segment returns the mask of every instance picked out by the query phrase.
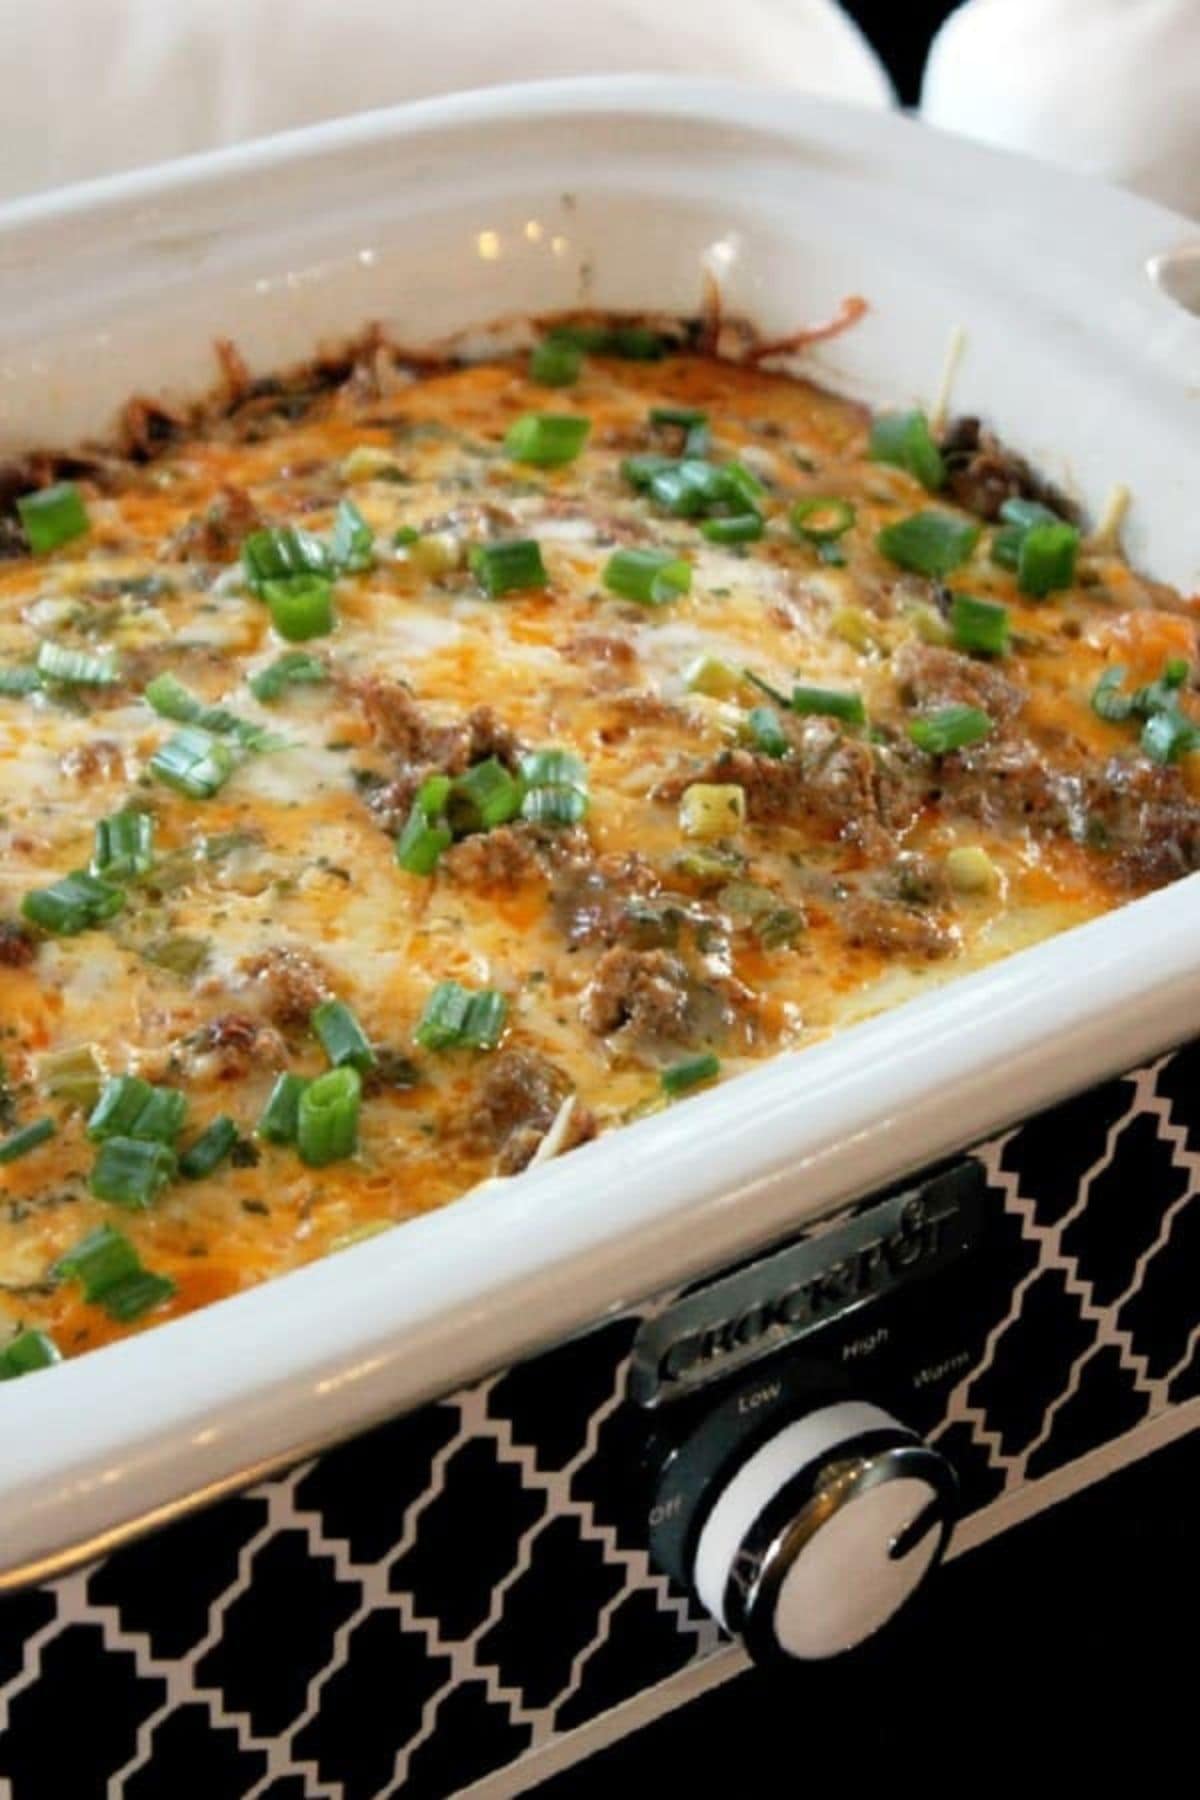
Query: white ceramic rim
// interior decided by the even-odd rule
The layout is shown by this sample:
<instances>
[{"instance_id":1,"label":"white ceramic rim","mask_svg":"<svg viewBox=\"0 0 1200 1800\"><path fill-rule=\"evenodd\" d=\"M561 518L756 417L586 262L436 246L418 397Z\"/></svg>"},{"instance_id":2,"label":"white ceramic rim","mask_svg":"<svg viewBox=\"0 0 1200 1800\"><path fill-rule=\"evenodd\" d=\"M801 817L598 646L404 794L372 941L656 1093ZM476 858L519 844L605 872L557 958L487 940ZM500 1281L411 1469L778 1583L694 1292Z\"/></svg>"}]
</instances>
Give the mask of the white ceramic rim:
<instances>
[{"instance_id":1,"label":"white ceramic rim","mask_svg":"<svg viewBox=\"0 0 1200 1800\"><path fill-rule=\"evenodd\" d=\"M752 1073L505 1184L490 1184L452 1206L283 1279L4 1391L5 1443L0 1471L0 1586L42 1575L294 1457L515 1359L645 1296L767 1244L807 1220L1193 1034L1200 995L1200 890L1195 877L1100 920ZM627 78L498 89L378 114L21 203L0 216L0 274L15 248L69 234L73 223L143 205L185 208L191 196L275 168L338 156L437 128L533 114L567 120L594 112L768 126L782 144L852 137L864 157L919 166L947 150L902 119L737 86ZM1127 357L1137 364L1143 294L1133 295L1146 256L1186 228L1169 213L1050 171L956 142L956 165L1017 196L1086 207L1089 225L1108 220L1103 269L1114 235L1129 248Z\"/></svg>"}]
</instances>

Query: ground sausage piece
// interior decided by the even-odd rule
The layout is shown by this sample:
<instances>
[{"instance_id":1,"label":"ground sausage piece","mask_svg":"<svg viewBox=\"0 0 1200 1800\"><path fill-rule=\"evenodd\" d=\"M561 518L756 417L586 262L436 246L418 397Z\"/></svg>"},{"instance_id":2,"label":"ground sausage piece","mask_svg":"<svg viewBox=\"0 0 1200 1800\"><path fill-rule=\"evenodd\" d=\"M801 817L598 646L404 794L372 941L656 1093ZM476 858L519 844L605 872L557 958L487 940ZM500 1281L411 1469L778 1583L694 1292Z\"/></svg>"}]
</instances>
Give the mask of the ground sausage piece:
<instances>
[{"instance_id":1,"label":"ground sausage piece","mask_svg":"<svg viewBox=\"0 0 1200 1800\"><path fill-rule=\"evenodd\" d=\"M440 866L453 880L462 885L485 890L515 888L539 870L539 863L536 844L519 826L500 826L490 831L469 836L452 846L443 856Z\"/></svg>"},{"instance_id":2,"label":"ground sausage piece","mask_svg":"<svg viewBox=\"0 0 1200 1800\"><path fill-rule=\"evenodd\" d=\"M193 1054L193 1075L207 1074L218 1080L227 1081L244 1078L253 1068L281 1068L286 1060L286 1046L278 1031L243 1014L228 1013L212 1021L199 1032L191 1042Z\"/></svg>"},{"instance_id":3,"label":"ground sausage piece","mask_svg":"<svg viewBox=\"0 0 1200 1800\"><path fill-rule=\"evenodd\" d=\"M904 645L893 659L893 671L902 697L921 707L936 708L959 704L969 705L984 711L996 726L1007 724L1022 710L1025 697L1023 691L992 665L944 648L914 642Z\"/></svg>"},{"instance_id":4,"label":"ground sausage piece","mask_svg":"<svg viewBox=\"0 0 1200 1800\"><path fill-rule=\"evenodd\" d=\"M593 633L579 633L567 640L561 648L561 655L589 670L592 693L609 692L629 685L636 673L638 664L637 652L627 640L615 636Z\"/></svg>"},{"instance_id":5,"label":"ground sausage piece","mask_svg":"<svg viewBox=\"0 0 1200 1800\"><path fill-rule=\"evenodd\" d=\"M996 520L1005 501L1014 498L1034 500L1050 507L1064 519L1075 520L1078 512L1071 501L1056 489L1039 478L1026 460L1008 449L973 417L963 417L952 423L941 446L947 467L947 492L958 504L988 521Z\"/></svg>"},{"instance_id":6,"label":"ground sausage piece","mask_svg":"<svg viewBox=\"0 0 1200 1800\"><path fill-rule=\"evenodd\" d=\"M552 911L557 924L572 945L596 942L612 946L624 933L630 901L656 894L660 884L652 868L636 852L618 856L578 857L566 863L552 888Z\"/></svg>"},{"instance_id":7,"label":"ground sausage piece","mask_svg":"<svg viewBox=\"0 0 1200 1800\"><path fill-rule=\"evenodd\" d=\"M28 966L36 956L36 942L16 921L0 920L0 966L12 968Z\"/></svg>"},{"instance_id":8,"label":"ground sausage piece","mask_svg":"<svg viewBox=\"0 0 1200 1800\"><path fill-rule=\"evenodd\" d=\"M1135 888L1162 886L1200 867L1200 805L1191 797L1179 768L1115 757L1088 783L1087 810L1089 825L1117 853L1117 869L1122 879Z\"/></svg>"},{"instance_id":9,"label":"ground sausage piece","mask_svg":"<svg viewBox=\"0 0 1200 1800\"><path fill-rule=\"evenodd\" d=\"M603 953L583 997L582 1016L585 1027L603 1037L627 1025L638 1035L656 1039L685 1040L690 1031L689 1002L690 978L686 966L677 958L662 950L639 951L616 947Z\"/></svg>"},{"instance_id":10,"label":"ground sausage piece","mask_svg":"<svg viewBox=\"0 0 1200 1800\"><path fill-rule=\"evenodd\" d=\"M409 688L403 683L371 675L356 685L355 691L365 718L374 738L387 749L398 752L406 762L428 761L426 746L429 727Z\"/></svg>"},{"instance_id":11,"label":"ground sausage piece","mask_svg":"<svg viewBox=\"0 0 1200 1800\"><path fill-rule=\"evenodd\" d=\"M265 1013L273 1024L284 1028L308 1024L312 1010L332 993L332 983L327 970L311 953L283 946L276 946L242 962L242 971L261 988Z\"/></svg>"},{"instance_id":12,"label":"ground sausage piece","mask_svg":"<svg viewBox=\"0 0 1200 1800\"><path fill-rule=\"evenodd\" d=\"M124 755L121 745L113 739L98 738L66 751L60 759L60 769L67 778L83 782L114 779L123 775L125 770Z\"/></svg>"},{"instance_id":13,"label":"ground sausage piece","mask_svg":"<svg viewBox=\"0 0 1200 1800\"><path fill-rule=\"evenodd\" d=\"M531 1049L514 1048L493 1058L476 1095L471 1130L472 1139L480 1146L497 1152L498 1173L514 1174L528 1165L572 1090L568 1077L550 1061ZM562 1147L563 1151L596 1135L596 1120L589 1110L577 1101L572 1110Z\"/></svg>"},{"instance_id":14,"label":"ground sausage piece","mask_svg":"<svg viewBox=\"0 0 1200 1800\"><path fill-rule=\"evenodd\" d=\"M889 955L904 955L935 959L951 953L957 948L957 936L953 929L924 912L887 899L861 895L855 895L841 903L835 915L849 943L877 949Z\"/></svg>"},{"instance_id":15,"label":"ground sausage piece","mask_svg":"<svg viewBox=\"0 0 1200 1800\"><path fill-rule=\"evenodd\" d=\"M262 528L264 521L250 497L242 488L226 483L206 511L189 519L171 539L167 548L172 553L213 563L230 563L238 558L243 540L253 532Z\"/></svg>"},{"instance_id":16,"label":"ground sausage piece","mask_svg":"<svg viewBox=\"0 0 1200 1800\"><path fill-rule=\"evenodd\" d=\"M798 732L793 753L785 758L775 758L738 748L726 751L700 770L671 778L655 789L655 798L673 802L693 783L736 784L745 791L747 818L752 822L802 824L815 819L837 827L839 835L860 839L873 838L877 833L879 808L876 787L876 764L869 744L841 733L826 720L810 719Z\"/></svg>"},{"instance_id":17,"label":"ground sausage piece","mask_svg":"<svg viewBox=\"0 0 1200 1800\"><path fill-rule=\"evenodd\" d=\"M456 776L479 761L494 757L515 769L520 753L519 741L487 705L476 706L461 721L443 727L427 719L406 684L373 675L356 684L354 689L374 739L386 748L396 752L405 764L424 766L426 773L437 771Z\"/></svg>"}]
</instances>

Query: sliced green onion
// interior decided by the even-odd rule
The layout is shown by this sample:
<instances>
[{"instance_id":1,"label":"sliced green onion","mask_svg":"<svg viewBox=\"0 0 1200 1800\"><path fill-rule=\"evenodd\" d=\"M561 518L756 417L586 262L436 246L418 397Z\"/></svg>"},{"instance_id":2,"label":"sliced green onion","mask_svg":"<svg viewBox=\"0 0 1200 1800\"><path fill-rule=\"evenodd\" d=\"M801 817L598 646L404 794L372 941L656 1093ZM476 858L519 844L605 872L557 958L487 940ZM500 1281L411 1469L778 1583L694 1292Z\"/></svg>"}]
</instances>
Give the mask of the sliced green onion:
<instances>
[{"instance_id":1,"label":"sliced green onion","mask_svg":"<svg viewBox=\"0 0 1200 1800\"><path fill-rule=\"evenodd\" d=\"M62 1360L61 1353L51 1337L44 1332L27 1329L12 1337L0 1352L0 1380L13 1379L53 1365Z\"/></svg>"},{"instance_id":2,"label":"sliced green onion","mask_svg":"<svg viewBox=\"0 0 1200 1800\"><path fill-rule=\"evenodd\" d=\"M1127 671L1123 665L1114 665L1105 670L1092 693L1091 706L1098 716L1110 722L1123 722L1130 717L1134 709L1134 696L1121 691Z\"/></svg>"},{"instance_id":3,"label":"sliced green onion","mask_svg":"<svg viewBox=\"0 0 1200 1800\"><path fill-rule=\"evenodd\" d=\"M370 568L374 559L374 532L355 503L344 497L338 505L330 540L329 557L335 571L342 573L358 573Z\"/></svg>"},{"instance_id":4,"label":"sliced green onion","mask_svg":"<svg viewBox=\"0 0 1200 1800\"><path fill-rule=\"evenodd\" d=\"M83 498L73 482L61 482L16 499L16 506L32 551L36 555L44 554L88 531L89 520Z\"/></svg>"},{"instance_id":5,"label":"sliced green onion","mask_svg":"<svg viewBox=\"0 0 1200 1800\"><path fill-rule=\"evenodd\" d=\"M140 1259L131 1241L110 1225L104 1224L85 1236L78 1244L58 1258L48 1271L52 1280L78 1279L86 1302L96 1302L109 1290L141 1269Z\"/></svg>"},{"instance_id":6,"label":"sliced green onion","mask_svg":"<svg viewBox=\"0 0 1200 1800\"><path fill-rule=\"evenodd\" d=\"M719 470L724 488L724 498L732 504L741 503L745 510L755 509L756 503L766 495L766 489L762 481L743 463L735 459L721 466Z\"/></svg>"},{"instance_id":7,"label":"sliced green onion","mask_svg":"<svg viewBox=\"0 0 1200 1800\"><path fill-rule=\"evenodd\" d=\"M168 1278L143 1270L135 1246L121 1233L106 1223L89 1234L52 1266L50 1276L54 1280L77 1279L82 1286L85 1302L101 1304L113 1319L128 1323L176 1292L176 1284Z\"/></svg>"},{"instance_id":8,"label":"sliced green onion","mask_svg":"<svg viewBox=\"0 0 1200 1800\"><path fill-rule=\"evenodd\" d=\"M436 1051L458 1048L493 1049L500 1040L507 1016L507 1001L498 991L489 989L472 991L451 980L438 984L429 997L414 1033L415 1041L423 1048Z\"/></svg>"},{"instance_id":9,"label":"sliced green onion","mask_svg":"<svg viewBox=\"0 0 1200 1800\"><path fill-rule=\"evenodd\" d=\"M96 822L93 853L90 869L91 874L113 880L132 880L149 872L153 863L154 819L148 814L130 808Z\"/></svg>"},{"instance_id":10,"label":"sliced green onion","mask_svg":"<svg viewBox=\"0 0 1200 1800\"><path fill-rule=\"evenodd\" d=\"M703 459L687 457L672 461L650 474L646 484L652 500L677 517L700 517L734 496L723 468Z\"/></svg>"},{"instance_id":11,"label":"sliced green onion","mask_svg":"<svg viewBox=\"0 0 1200 1800\"><path fill-rule=\"evenodd\" d=\"M31 665L20 665L0 669L0 695L15 697L27 696L41 688L42 682L37 668Z\"/></svg>"},{"instance_id":12,"label":"sliced green onion","mask_svg":"<svg viewBox=\"0 0 1200 1800\"><path fill-rule=\"evenodd\" d=\"M182 933L169 933L164 936L151 939L142 946L140 952L142 959L153 966L161 968L183 979L190 979L206 964L212 950L208 940Z\"/></svg>"},{"instance_id":13,"label":"sliced green onion","mask_svg":"<svg viewBox=\"0 0 1200 1800\"><path fill-rule=\"evenodd\" d=\"M395 547L402 548L410 547L419 541L421 534L418 529L410 525L402 525L395 530L392 537L392 542Z\"/></svg>"},{"instance_id":14,"label":"sliced green onion","mask_svg":"<svg viewBox=\"0 0 1200 1800\"><path fill-rule=\"evenodd\" d=\"M1052 591L1070 588L1074 582L1080 536L1075 527L1065 523L1041 523L1033 526L1025 532L1020 544L1017 566L1018 587L1022 592L1038 598L1044 597Z\"/></svg>"},{"instance_id":15,"label":"sliced green onion","mask_svg":"<svg viewBox=\"0 0 1200 1800\"><path fill-rule=\"evenodd\" d=\"M1019 498L1005 500L1000 509L1000 517L1004 522L993 534L990 547L990 559L997 564L1015 571L1018 567L1021 545L1028 530L1037 524L1057 524L1062 522L1051 509L1038 502Z\"/></svg>"},{"instance_id":16,"label":"sliced green onion","mask_svg":"<svg viewBox=\"0 0 1200 1800\"><path fill-rule=\"evenodd\" d=\"M103 1080L103 1071L95 1048L91 1043L45 1054L39 1059L37 1073L40 1086L49 1097L65 1101L90 1112L98 1100Z\"/></svg>"},{"instance_id":17,"label":"sliced green onion","mask_svg":"<svg viewBox=\"0 0 1200 1800\"><path fill-rule=\"evenodd\" d=\"M175 1176L177 1167L174 1152L163 1142L123 1137L108 1137L101 1145L90 1178L90 1190L96 1197L131 1210L146 1210L160 1192Z\"/></svg>"},{"instance_id":18,"label":"sliced green onion","mask_svg":"<svg viewBox=\"0 0 1200 1800\"><path fill-rule=\"evenodd\" d=\"M945 478L945 466L942 455L933 438L925 415L919 409L905 412L880 414L872 422L869 446L870 459L903 468L932 493L942 488Z\"/></svg>"},{"instance_id":19,"label":"sliced green onion","mask_svg":"<svg viewBox=\"0 0 1200 1800\"><path fill-rule=\"evenodd\" d=\"M270 1143L289 1144L296 1141L300 1100L308 1084L304 1078L289 1072L277 1076L266 1105L256 1127L256 1134Z\"/></svg>"},{"instance_id":20,"label":"sliced green onion","mask_svg":"<svg viewBox=\"0 0 1200 1800\"><path fill-rule=\"evenodd\" d=\"M359 1118L361 1107L361 1078L356 1068L348 1064L330 1070L307 1084L299 1100L296 1143L302 1161L312 1167L322 1167L353 1154L357 1147Z\"/></svg>"},{"instance_id":21,"label":"sliced green onion","mask_svg":"<svg viewBox=\"0 0 1200 1800\"><path fill-rule=\"evenodd\" d=\"M690 838L711 840L727 837L741 828L746 818L745 791L740 784L693 783L685 789L680 799L679 822L683 834Z\"/></svg>"},{"instance_id":22,"label":"sliced green onion","mask_svg":"<svg viewBox=\"0 0 1200 1800\"><path fill-rule=\"evenodd\" d=\"M443 853L453 841L453 835L448 825L430 820L419 799L414 802L407 821L396 842L395 855L398 866L407 873L426 876L433 873Z\"/></svg>"},{"instance_id":23,"label":"sliced green onion","mask_svg":"<svg viewBox=\"0 0 1200 1800\"><path fill-rule=\"evenodd\" d=\"M55 1135L57 1126L50 1118L43 1118L17 1130L0 1141L0 1164L7 1164L18 1160L39 1147Z\"/></svg>"},{"instance_id":24,"label":"sliced green onion","mask_svg":"<svg viewBox=\"0 0 1200 1800\"><path fill-rule=\"evenodd\" d=\"M668 550L640 549L620 549L610 556L602 572L602 580L609 590L627 599L652 606L662 605L690 590L692 571L689 562Z\"/></svg>"},{"instance_id":25,"label":"sliced green onion","mask_svg":"<svg viewBox=\"0 0 1200 1800\"><path fill-rule=\"evenodd\" d=\"M673 1098L717 1077L720 1071L720 1061L716 1054L709 1052L687 1058L663 1070L660 1079L662 1089Z\"/></svg>"},{"instance_id":26,"label":"sliced green onion","mask_svg":"<svg viewBox=\"0 0 1200 1800\"><path fill-rule=\"evenodd\" d=\"M789 750L789 741L783 730L776 712L770 707L760 706L752 709L747 715L745 723L747 733L756 750L775 759L783 758Z\"/></svg>"},{"instance_id":27,"label":"sliced green onion","mask_svg":"<svg viewBox=\"0 0 1200 1800\"><path fill-rule=\"evenodd\" d=\"M992 729L992 722L986 714L974 706L952 705L909 721L908 736L919 748L932 755L942 755L980 741L988 736Z\"/></svg>"},{"instance_id":28,"label":"sliced green onion","mask_svg":"<svg viewBox=\"0 0 1200 1800\"><path fill-rule=\"evenodd\" d=\"M177 1089L155 1086L138 1077L123 1075L107 1079L95 1108L87 1121L87 1136L95 1142L116 1136L168 1143L173 1143L183 1125L187 1104L185 1095Z\"/></svg>"},{"instance_id":29,"label":"sliced green onion","mask_svg":"<svg viewBox=\"0 0 1200 1800\"><path fill-rule=\"evenodd\" d=\"M688 666L684 676L686 686L689 692L697 692L711 698L726 700L736 695L743 685L744 677L737 667L719 658L702 653Z\"/></svg>"},{"instance_id":30,"label":"sliced green onion","mask_svg":"<svg viewBox=\"0 0 1200 1800\"><path fill-rule=\"evenodd\" d=\"M680 459L656 453L643 453L623 459L620 465L621 476L638 491L647 491L654 477L665 471L677 468Z\"/></svg>"},{"instance_id":31,"label":"sliced green onion","mask_svg":"<svg viewBox=\"0 0 1200 1800\"><path fill-rule=\"evenodd\" d=\"M540 467L557 467L573 461L581 452L590 432L590 419L576 415L542 413L527 413L516 420L504 436L504 449L513 460Z\"/></svg>"},{"instance_id":32,"label":"sliced green onion","mask_svg":"<svg viewBox=\"0 0 1200 1800\"><path fill-rule=\"evenodd\" d=\"M642 361L659 361L665 354L666 346L660 335L646 326L618 326L606 335L605 349L625 360Z\"/></svg>"},{"instance_id":33,"label":"sliced green onion","mask_svg":"<svg viewBox=\"0 0 1200 1800\"><path fill-rule=\"evenodd\" d=\"M57 935L74 935L106 921L122 910L126 900L122 890L98 879L85 871L75 871L48 888L30 891L23 899L21 909L23 916L31 922Z\"/></svg>"},{"instance_id":34,"label":"sliced green onion","mask_svg":"<svg viewBox=\"0 0 1200 1800\"><path fill-rule=\"evenodd\" d=\"M851 724L864 724L866 720L865 704L860 694L812 686L798 685L793 687L789 703L791 710L799 714L832 717Z\"/></svg>"},{"instance_id":35,"label":"sliced green onion","mask_svg":"<svg viewBox=\"0 0 1200 1800\"><path fill-rule=\"evenodd\" d=\"M114 655L96 656L60 645L49 640L43 640L39 646L36 663L37 671L43 682L54 682L65 686L80 685L108 686L120 681L120 668Z\"/></svg>"},{"instance_id":36,"label":"sliced green onion","mask_svg":"<svg viewBox=\"0 0 1200 1800\"><path fill-rule=\"evenodd\" d=\"M930 577L944 577L969 558L979 538L981 527L948 513L932 510L915 514L884 527L876 536L876 545L882 553L903 568Z\"/></svg>"},{"instance_id":37,"label":"sliced green onion","mask_svg":"<svg viewBox=\"0 0 1200 1800\"><path fill-rule=\"evenodd\" d=\"M215 1118L179 1157L179 1173L187 1179L201 1179L209 1175L227 1158L238 1138L238 1129L231 1117L222 1114Z\"/></svg>"},{"instance_id":38,"label":"sliced green onion","mask_svg":"<svg viewBox=\"0 0 1200 1800\"><path fill-rule=\"evenodd\" d=\"M451 782L446 803L448 822L457 836L476 831L488 831L515 818L520 811L523 793L522 783L494 757L475 765Z\"/></svg>"},{"instance_id":39,"label":"sliced green onion","mask_svg":"<svg viewBox=\"0 0 1200 1800\"><path fill-rule=\"evenodd\" d=\"M320 685L328 681L328 671L325 664L315 657L303 651L290 651L284 653L266 668L251 676L247 684L255 697L262 703L270 703L279 699L287 688L294 685Z\"/></svg>"},{"instance_id":40,"label":"sliced green onion","mask_svg":"<svg viewBox=\"0 0 1200 1800\"><path fill-rule=\"evenodd\" d=\"M818 544L833 543L854 525L858 510L849 502L841 498L826 496L813 496L795 502L789 510L789 520L792 530L803 539Z\"/></svg>"},{"instance_id":41,"label":"sliced green onion","mask_svg":"<svg viewBox=\"0 0 1200 1800\"><path fill-rule=\"evenodd\" d=\"M163 673L153 679L144 690L144 697L159 715L181 724L191 724L217 735L235 737L245 749L255 751L267 751L286 747L286 740L252 722L244 720L225 707L207 705L171 674Z\"/></svg>"},{"instance_id":42,"label":"sliced green onion","mask_svg":"<svg viewBox=\"0 0 1200 1800\"><path fill-rule=\"evenodd\" d=\"M376 1058L370 1042L351 1009L338 999L331 999L318 1005L312 1012L310 1023L330 1062L335 1068L350 1064L362 1074L376 1066Z\"/></svg>"},{"instance_id":43,"label":"sliced green onion","mask_svg":"<svg viewBox=\"0 0 1200 1800\"><path fill-rule=\"evenodd\" d=\"M123 1323L131 1323L156 1306L174 1296L177 1290L176 1283L170 1278L140 1268L106 1290L100 1302L112 1318Z\"/></svg>"},{"instance_id":44,"label":"sliced green onion","mask_svg":"<svg viewBox=\"0 0 1200 1800\"><path fill-rule=\"evenodd\" d=\"M494 599L513 591L544 589L549 581L537 540L520 539L475 546L468 552L469 567L488 597Z\"/></svg>"},{"instance_id":45,"label":"sliced green onion","mask_svg":"<svg viewBox=\"0 0 1200 1800\"><path fill-rule=\"evenodd\" d=\"M568 785L586 788L588 779L587 768L583 760L572 752L556 748L547 748L529 752L522 756L520 766L522 776L529 786Z\"/></svg>"},{"instance_id":46,"label":"sliced green onion","mask_svg":"<svg viewBox=\"0 0 1200 1800\"><path fill-rule=\"evenodd\" d=\"M722 517L715 517L702 521L699 528L703 536L710 541L719 544L734 544L759 540L764 535L765 527L762 517L756 511Z\"/></svg>"},{"instance_id":47,"label":"sliced green onion","mask_svg":"<svg viewBox=\"0 0 1200 1800\"><path fill-rule=\"evenodd\" d=\"M536 345L531 353L529 367L530 379L546 387L564 387L573 385L578 379L583 364L583 352L580 347L559 339L549 338Z\"/></svg>"},{"instance_id":48,"label":"sliced green onion","mask_svg":"<svg viewBox=\"0 0 1200 1800\"><path fill-rule=\"evenodd\" d=\"M708 413L702 409L670 405L652 407L649 412L650 423L657 427L677 427L687 430L706 425L708 421Z\"/></svg>"},{"instance_id":49,"label":"sliced green onion","mask_svg":"<svg viewBox=\"0 0 1200 1800\"><path fill-rule=\"evenodd\" d=\"M232 774L235 764L233 753L219 738L197 726L184 726L162 745L149 760L148 769L159 780L176 791L190 798L210 798L219 790Z\"/></svg>"},{"instance_id":50,"label":"sliced green onion","mask_svg":"<svg viewBox=\"0 0 1200 1800\"><path fill-rule=\"evenodd\" d=\"M567 826L579 823L586 817L589 807L588 795L578 788L570 786L539 786L527 791L521 804L521 815L525 820L542 825Z\"/></svg>"},{"instance_id":51,"label":"sliced green onion","mask_svg":"<svg viewBox=\"0 0 1200 1800\"><path fill-rule=\"evenodd\" d=\"M1143 751L1154 761L1161 764L1172 763L1200 748L1200 727L1180 712L1172 709L1164 709L1153 714L1144 725L1140 740Z\"/></svg>"},{"instance_id":52,"label":"sliced green onion","mask_svg":"<svg viewBox=\"0 0 1200 1800\"><path fill-rule=\"evenodd\" d=\"M262 594L267 583L314 575L328 576L331 571L329 551L320 538L302 528L288 526L258 530L247 537L242 546L242 561L248 584L255 592Z\"/></svg>"},{"instance_id":53,"label":"sliced green onion","mask_svg":"<svg viewBox=\"0 0 1200 1800\"><path fill-rule=\"evenodd\" d=\"M304 641L331 633L335 623L332 584L327 576L315 575L263 582L261 595L267 602L276 631L288 641Z\"/></svg>"},{"instance_id":54,"label":"sliced green onion","mask_svg":"<svg viewBox=\"0 0 1200 1800\"><path fill-rule=\"evenodd\" d=\"M1010 645L1010 621L1008 609L1003 605L964 594L955 594L952 601L950 619L955 644L962 650L1000 656L1007 653Z\"/></svg>"}]
</instances>

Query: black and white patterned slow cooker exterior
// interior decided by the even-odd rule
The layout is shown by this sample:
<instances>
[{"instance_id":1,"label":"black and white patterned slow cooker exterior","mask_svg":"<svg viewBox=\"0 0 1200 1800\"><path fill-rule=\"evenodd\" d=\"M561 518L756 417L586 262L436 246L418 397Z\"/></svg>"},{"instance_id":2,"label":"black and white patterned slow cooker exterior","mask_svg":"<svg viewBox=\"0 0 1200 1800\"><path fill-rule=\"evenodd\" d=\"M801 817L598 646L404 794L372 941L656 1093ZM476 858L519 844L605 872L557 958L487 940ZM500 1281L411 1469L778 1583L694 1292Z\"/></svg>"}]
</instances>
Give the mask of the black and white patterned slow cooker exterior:
<instances>
[{"instance_id":1,"label":"black and white patterned slow cooker exterior","mask_svg":"<svg viewBox=\"0 0 1200 1800\"><path fill-rule=\"evenodd\" d=\"M663 1297L638 1310L367 1433L72 1574L0 1600L0 1792L10 1800L146 1800L204 1794L214 1800L439 1800L507 1770L509 1792L522 1785L521 1764L620 1706L721 1652L726 1640L690 1598L650 1565L643 1532L630 1527L628 1362L637 1327ZM994 1504L1055 1475L1090 1480L1096 1452L1200 1394L1200 1298L1192 1274L1200 1256L1200 1049L1190 1044L977 1145L993 1227L972 1350L952 1380L909 1405L906 1420L954 1463L969 1529ZM86 1730L71 1724L82 1694L88 1697Z\"/></svg>"}]
</instances>

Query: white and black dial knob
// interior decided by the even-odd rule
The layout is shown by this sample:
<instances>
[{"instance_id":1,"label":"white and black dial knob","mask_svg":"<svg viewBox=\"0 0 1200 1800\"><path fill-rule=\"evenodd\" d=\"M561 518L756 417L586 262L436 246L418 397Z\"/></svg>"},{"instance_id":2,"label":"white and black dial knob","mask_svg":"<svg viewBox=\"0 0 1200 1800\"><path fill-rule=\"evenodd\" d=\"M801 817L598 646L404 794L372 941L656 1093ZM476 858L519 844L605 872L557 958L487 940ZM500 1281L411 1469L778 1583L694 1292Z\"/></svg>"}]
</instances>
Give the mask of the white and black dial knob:
<instances>
[{"instance_id":1,"label":"white and black dial knob","mask_svg":"<svg viewBox=\"0 0 1200 1800\"><path fill-rule=\"evenodd\" d=\"M773 1406L765 1432L738 1429L755 1412L753 1389L740 1392L693 1426L663 1461L650 1519L654 1560L692 1588L707 1610L758 1659L781 1656L809 1660L829 1658L856 1647L887 1623L919 1588L945 1551L953 1520L956 1483L950 1464L884 1410L867 1402L844 1398L783 1419Z\"/></svg>"}]
</instances>

